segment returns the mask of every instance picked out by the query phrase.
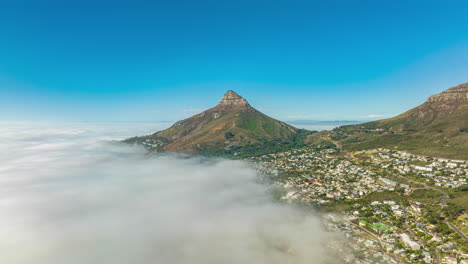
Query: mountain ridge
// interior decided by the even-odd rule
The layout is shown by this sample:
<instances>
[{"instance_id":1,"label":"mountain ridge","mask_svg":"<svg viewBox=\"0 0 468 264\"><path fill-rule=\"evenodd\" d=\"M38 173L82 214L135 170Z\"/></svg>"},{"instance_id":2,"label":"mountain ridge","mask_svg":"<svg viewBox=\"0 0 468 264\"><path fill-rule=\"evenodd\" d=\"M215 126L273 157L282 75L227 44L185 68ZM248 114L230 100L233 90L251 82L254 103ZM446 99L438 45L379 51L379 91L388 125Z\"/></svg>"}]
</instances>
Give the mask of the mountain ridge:
<instances>
[{"instance_id":1,"label":"mountain ridge","mask_svg":"<svg viewBox=\"0 0 468 264\"><path fill-rule=\"evenodd\" d=\"M450 158L468 159L468 83L463 83L431 96L422 104L394 117L355 125L343 126L319 135L313 135L308 141L313 143L315 137L325 137L339 142L347 150L359 150L382 147L392 147L409 151L419 154L431 156L438 156Z\"/></svg>"}]
</instances>

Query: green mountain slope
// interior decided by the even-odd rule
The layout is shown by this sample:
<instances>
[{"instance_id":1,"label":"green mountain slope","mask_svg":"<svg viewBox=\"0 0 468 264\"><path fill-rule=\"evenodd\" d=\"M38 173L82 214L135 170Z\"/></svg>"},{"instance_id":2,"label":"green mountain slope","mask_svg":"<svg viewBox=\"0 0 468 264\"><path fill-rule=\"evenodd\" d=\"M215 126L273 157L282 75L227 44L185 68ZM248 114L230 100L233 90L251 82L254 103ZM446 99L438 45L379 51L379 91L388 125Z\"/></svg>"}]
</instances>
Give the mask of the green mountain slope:
<instances>
[{"instance_id":1,"label":"green mountain slope","mask_svg":"<svg viewBox=\"0 0 468 264\"><path fill-rule=\"evenodd\" d=\"M266 141L277 140L281 140L288 141L297 133L297 129L287 124L267 116L250 106L246 100L232 91L227 91L218 105L210 109L186 119L177 122L168 129L146 136L127 139L125 142L141 144L154 151L169 151L174 152L197 153L225 150L241 146L262 144Z\"/></svg>"},{"instance_id":2,"label":"green mountain slope","mask_svg":"<svg viewBox=\"0 0 468 264\"><path fill-rule=\"evenodd\" d=\"M326 136L341 143L345 149L352 150L358 150L382 147L390 148L394 147L400 149L409 151L418 154L459 159L468 159L468 82L451 88L441 93L431 96L425 103L406 112L398 116L391 118L357 125L345 126L338 128L333 131L328 133Z\"/></svg>"}]
</instances>

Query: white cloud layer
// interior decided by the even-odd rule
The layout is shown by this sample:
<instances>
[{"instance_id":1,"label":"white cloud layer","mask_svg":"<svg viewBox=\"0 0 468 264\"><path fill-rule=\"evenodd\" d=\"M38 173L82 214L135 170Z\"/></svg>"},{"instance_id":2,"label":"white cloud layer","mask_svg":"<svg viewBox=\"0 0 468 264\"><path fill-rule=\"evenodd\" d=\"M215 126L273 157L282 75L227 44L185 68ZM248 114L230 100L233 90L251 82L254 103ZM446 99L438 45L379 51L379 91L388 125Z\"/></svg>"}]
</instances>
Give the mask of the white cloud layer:
<instances>
[{"instance_id":1,"label":"white cloud layer","mask_svg":"<svg viewBox=\"0 0 468 264\"><path fill-rule=\"evenodd\" d=\"M270 263L324 263L325 259L334 262L322 245L329 235L322 230L317 217L294 207L273 202L267 186L258 183L256 172L243 162L223 160L207 160L169 156L155 157L145 156L142 149L103 141L113 138L118 139L143 132L129 130L127 126L62 126L58 128L31 127L27 125L0 127L0 263L17 264L143 264L156 263L165 264L194 263Z\"/></svg>"}]
</instances>

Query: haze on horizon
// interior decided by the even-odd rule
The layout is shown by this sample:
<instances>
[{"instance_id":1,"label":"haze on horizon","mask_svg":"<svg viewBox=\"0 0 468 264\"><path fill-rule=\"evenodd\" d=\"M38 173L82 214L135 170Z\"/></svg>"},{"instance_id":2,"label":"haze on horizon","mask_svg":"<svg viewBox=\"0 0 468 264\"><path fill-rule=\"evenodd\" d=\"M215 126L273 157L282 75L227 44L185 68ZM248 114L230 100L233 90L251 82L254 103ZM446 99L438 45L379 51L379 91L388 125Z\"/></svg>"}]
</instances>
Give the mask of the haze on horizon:
<instances>
[{"instance_id":1,"label":"haze on horizon","mask_svg":"<svg viewBox=\"0 0 468 264\"><path fill-rule=\"evenodd\" d=\"M214 106L227 89L235 90L261 111L280 120L370 120L394 116L421 103L429 96L466 81L468 74L468 30L465 19L468 2L459 0L441 1L255 1L154 1L146 3L142 1L43 1L22 0L2 2L0 10L0 34L5 37L0 44L0 121L25 121L148 122L175 121Z\"/></svg>"}]
</instances>

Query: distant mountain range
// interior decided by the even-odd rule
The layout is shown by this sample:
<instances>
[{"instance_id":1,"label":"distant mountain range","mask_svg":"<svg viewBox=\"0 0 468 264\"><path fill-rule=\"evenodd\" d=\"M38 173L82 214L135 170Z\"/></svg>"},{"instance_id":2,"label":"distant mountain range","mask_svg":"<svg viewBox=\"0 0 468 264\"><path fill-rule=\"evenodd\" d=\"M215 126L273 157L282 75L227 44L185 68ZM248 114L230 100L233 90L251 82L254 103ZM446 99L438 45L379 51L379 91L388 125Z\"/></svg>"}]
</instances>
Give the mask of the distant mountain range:
<instances>
[{"instance_id":1,"label":"distant mountain range","mask_svg":"<svg viewBox=\"0 0 468 264\"><path fill-rule=\"evenodd\" d=\"M468 159L468 83L464 83L441 92L428 98L426 102L402 114L392 118L355 125L343 126L336 129L311 136L310 143L315 138L329 139L342 145L347 150L358 150L381 147L403 149L418 154L451 158Z\"/></svg>"},{"instance_id":2,"label":"distant mountain range","mask_svg":"<svg viewBox=\"0 0 468 264\"><path fill-rule=\"evenodd\" d=\"M227 91L218 104L214 107L191 117L177 122L167 129L145 136L130 138L124 142L139 144L154 152L168 151L173 152L196 153L212 153L234 155L249 155L281 150L308 145L321 146L329 146L337 145L349 150L359 150L383 147L388 148L395 148L423 155L464 159L468 159L468 82L451 88L441 93L432 96L423 104L393 118L359 124L347 125L328 131L316 133L297 128L272 118L260 112L251 106L244 98L232 91Z\"/></svg>"}]
</instances>

